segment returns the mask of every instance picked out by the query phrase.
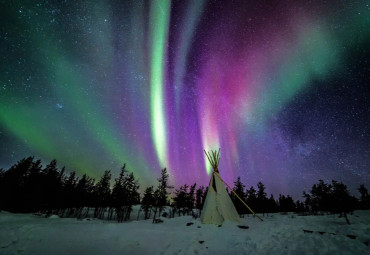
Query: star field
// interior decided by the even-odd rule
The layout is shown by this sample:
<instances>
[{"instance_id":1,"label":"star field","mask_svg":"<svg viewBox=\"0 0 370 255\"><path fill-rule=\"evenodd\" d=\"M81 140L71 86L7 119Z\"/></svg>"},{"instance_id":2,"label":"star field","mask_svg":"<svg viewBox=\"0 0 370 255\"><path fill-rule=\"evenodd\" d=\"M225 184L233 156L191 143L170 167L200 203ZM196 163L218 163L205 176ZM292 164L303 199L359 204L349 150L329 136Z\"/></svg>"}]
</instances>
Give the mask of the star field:
<instances>
[{"instance_id":1,"label":"star field","mask_svg":"<svg viewBox=\"0 0 370 255\"><path fill-rule=\"evenodd\" d=\"M0 167L6 169L23 157L32 155L43 160L44 164L55 158L60 166L99 178L105 169L111 169L116 176L124 162L143 185L154 185L162 167L167 167L174 185L195 183L208 185L210 169L202 150L221 148L220 174L230 185L239 175L248 187L261 181L266 185L268 193L290 193L296 198L320 179L344 181L356 196L356 188L361 184L370 185L370 44L370 1L364 1L186 1L155 0L151 1L4 1L0 2Z\"/></svg>"}]
</instances>

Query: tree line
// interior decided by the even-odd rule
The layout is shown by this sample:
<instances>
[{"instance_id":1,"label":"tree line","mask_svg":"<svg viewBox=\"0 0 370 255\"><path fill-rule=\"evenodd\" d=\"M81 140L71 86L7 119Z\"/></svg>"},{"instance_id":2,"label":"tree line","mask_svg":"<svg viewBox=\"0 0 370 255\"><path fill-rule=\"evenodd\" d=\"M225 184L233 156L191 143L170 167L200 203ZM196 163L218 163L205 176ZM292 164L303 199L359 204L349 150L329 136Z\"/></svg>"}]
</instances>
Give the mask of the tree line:
<instances>
[{"instance_id":1,"label":"tree line","mask_svg":"<svg viewBox=\"0 0 370 255\"><path fill-rule=\"evenodd\" d=\"M84 218L91 214L96 218L115 220L121 222L129 219L134 205L141 204L139 213L143 213L145 219L153 218L154 223L160 215L170 217L185 215L199 216L205 200L208 188L196 184L190 185L185 184L171 193L172 187L169 183L169 175L166 168L162 169L161 174L156 187L152 186L146 188L141 196L139 191L140 185L134 174L126 169L126 165L122 166L119 176L113 180L110 170L105 171L98 181L85 174L81 177L76 176L76 172L66 173L65 168L58 169L56 160L52 160L49 164L43 167L40 160L35 160L32 156L19 161L7 170L0 169L0 210L25 213L40 212L47 215L57 214L63 217L71 217ZM257 213L294 212L304 214L340 213L347 219L346 214L357 209L370 209L370 196L365 186L361 184L358 190L361 195L359 199L351 195L345 184L333 180L331 184L320 180L307 192L303 192L304 201L294 201L290 195L280 195L277 199L271 194L268 198L265 185L260 181L255 189L252 185L248 190L239 177L234 183L233 192L228 191L233 202L239 214L243 215L251 213L237 197L234 192ZM162 211L167 205L170 209L170 213Z\"/></svg>"},{"instance_id":2,"label":"tree line","mask_svg":"<svg viewBox=\"0 0 370 255\"><path fill-rule=\"evenodd\" d=\"M30 213L39 212L47 215L56 214L65 217L71 217L84 218L93 213L93 217L98 218L116 219L119 222L128 220L132 211L133 205L143 203L144 207L144 211L151 209L156 213L160 214L164 207L167 203L168 189L171 188L168 184L168 180L169 176L166 169L163 169L156 189L150 188L153 199L148 199L148 192L142 201L140 197L138 180L126 169L126 165L124 164L118 177L114 180L109 170L105 171L99 181L97 181L86 174L79 178L74 171L66 175L65 168L58 169L56 160L52 160L48 165L42 167L41 160L35 160L34 157L28 157L19 161L7 170L0 169L0 209L11 212ZM113 186L111 186L113 180Z\"/></svg>"},{"instance_id":3,"label":"tree line","mask_svg":"<svg viewBox=\"0 0 370 255\"><path fill-rule=\"evenodd\" d=\"M257 183L257 191L252 185L249 189L245 189L245 185L240 180L240 176L234 183L233 191L258 213L294 212L304 214L312 214L316 215L321 214L342 214L345 218L347 213L351 212L358 209L362 209L366 210L370 209L370 196L366 187L362 184L358 189L360 195L359 199L351 195L347 187L344 183L332 180L331 184L326 183L322 180L312 186L312 188L307 192L303 192L304 201L294 201L292 197L288 195L280 195L276 200L272 194L268 199L265 189L266 189L262 182ZM231 197L239 214L250 213L246 207L242 203L232 192Z\"/></svg>"}]
</instances>

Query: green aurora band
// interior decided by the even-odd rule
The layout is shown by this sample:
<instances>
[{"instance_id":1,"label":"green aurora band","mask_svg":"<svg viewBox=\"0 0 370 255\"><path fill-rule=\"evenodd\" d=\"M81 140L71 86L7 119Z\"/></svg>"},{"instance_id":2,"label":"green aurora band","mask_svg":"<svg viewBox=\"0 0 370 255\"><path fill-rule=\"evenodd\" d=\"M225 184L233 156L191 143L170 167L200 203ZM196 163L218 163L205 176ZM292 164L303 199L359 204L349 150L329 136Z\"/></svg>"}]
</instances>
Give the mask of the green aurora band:
<instances>
[{"instance_id":1,"label":"green aurora band","mask_svg":"<svg viewBox=\"0 0 370 255\"><path fill-rule=\"evenodd\" d=\"M165 77L165 73L164 69L165 65L166 49L168 30L169 20L170 4L169 0L163 1L152 1L151 8L151 14L150 18L152 46L151 53L151 109L152 133L154 144L159 161L162 167L168 166L167 153L166 124L164 95Z\"/></svg>"}]
</instances>

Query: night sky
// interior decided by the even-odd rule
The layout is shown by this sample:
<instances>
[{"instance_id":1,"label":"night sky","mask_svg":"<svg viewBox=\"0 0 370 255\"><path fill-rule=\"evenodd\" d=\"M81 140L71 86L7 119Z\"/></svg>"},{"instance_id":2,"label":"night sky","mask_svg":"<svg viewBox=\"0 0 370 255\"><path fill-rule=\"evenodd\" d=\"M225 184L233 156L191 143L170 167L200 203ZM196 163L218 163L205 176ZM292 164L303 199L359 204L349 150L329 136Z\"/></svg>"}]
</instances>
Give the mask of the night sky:
<instances>
[{"instance_id":1,"label":"night sky","mask_svg":"<svg viewBox=\"0 0 370 255\"><path fill-rule=\"evenodd\" d=\"M297 198L320 179L342 181L348 185L353 195L357 195L356 188L361 184L370 184L370 1L203 1L199 0L187 1L22 1L1 0L0 5L0 167L6 169L24 157L31 156L42 159L45 165L55 157L60 167L66 165L67 170L99 178L104 170L111 169L115 178L124 162L144 187L155 184L162 168L167 167L174 185L198 183L207 186L211 169L206 163L203 149L221 149L220 174L229 185L239 176L248 187L262 181L267 187L267 193L290 194Z\"/></svg>"}]
</instances>

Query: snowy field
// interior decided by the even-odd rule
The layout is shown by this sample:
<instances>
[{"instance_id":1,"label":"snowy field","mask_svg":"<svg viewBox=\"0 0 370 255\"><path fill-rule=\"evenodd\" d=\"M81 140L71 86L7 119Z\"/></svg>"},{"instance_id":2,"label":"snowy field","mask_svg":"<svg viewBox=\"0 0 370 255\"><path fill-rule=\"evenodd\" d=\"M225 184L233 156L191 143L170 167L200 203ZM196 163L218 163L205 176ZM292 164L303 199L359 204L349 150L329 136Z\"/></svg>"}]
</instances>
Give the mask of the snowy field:
<instances>
[{"instance_id":1,"label":"snowy field","mask_svg":"<svg viewBox=\"0 0 370 255\"><path fill-rule=\"evenodd\" d=\"M152 220L131 221L124 223L92 219L79 220L70 218L61 218L54 216L47 218L29 214L13 214L5 212L0 212L0 254L27 254L31 255L58 254L87 254L91 255L114 254L370 254L370 211L355 211L353 215L348 216L352 224L348 226L343 218L338 218L338 215L320 216L298 216L290 213L286 215L276 214L265 216L263 223L252 217L245 217L239 225L249 226L249 229L242 229L231 223L224 223L222 227L201 224L199 219L195 220L188 216L178 217L171 219L163 218L164 222L159 224L152 224Z\"/></svg>"}]
</instances>

